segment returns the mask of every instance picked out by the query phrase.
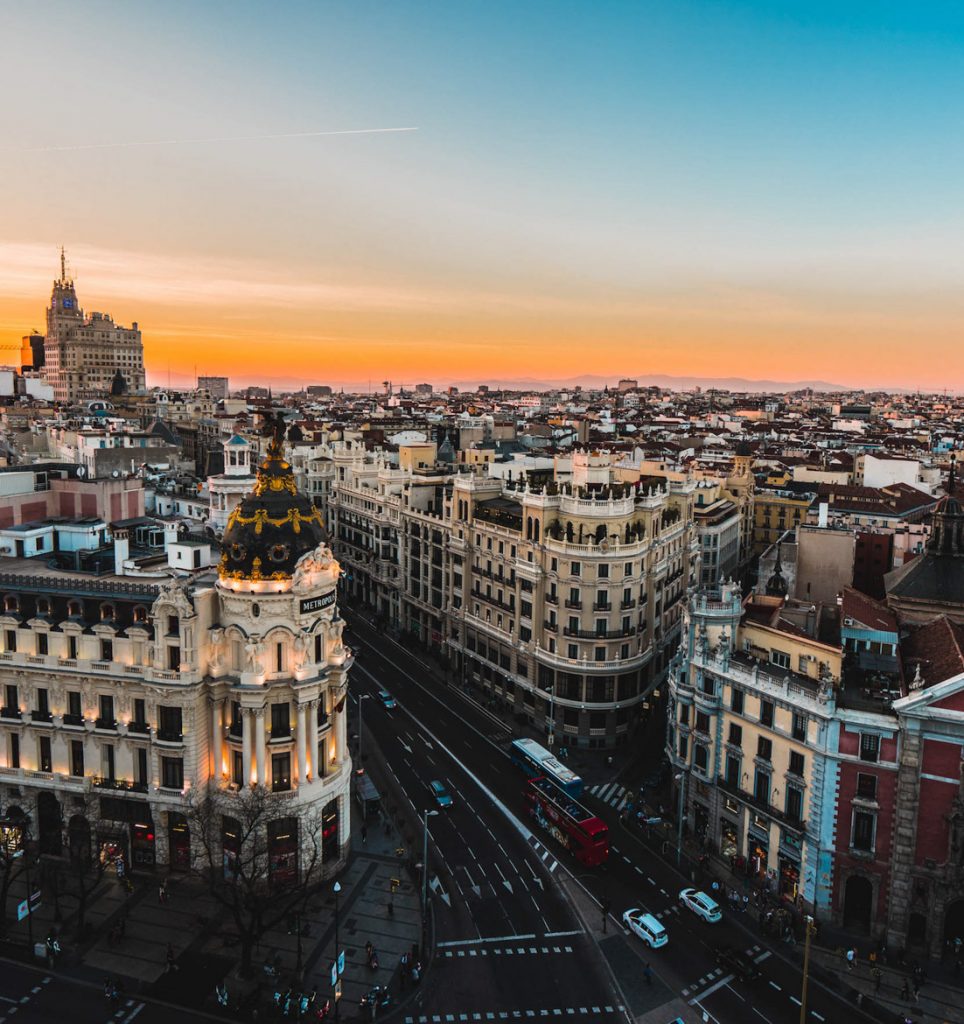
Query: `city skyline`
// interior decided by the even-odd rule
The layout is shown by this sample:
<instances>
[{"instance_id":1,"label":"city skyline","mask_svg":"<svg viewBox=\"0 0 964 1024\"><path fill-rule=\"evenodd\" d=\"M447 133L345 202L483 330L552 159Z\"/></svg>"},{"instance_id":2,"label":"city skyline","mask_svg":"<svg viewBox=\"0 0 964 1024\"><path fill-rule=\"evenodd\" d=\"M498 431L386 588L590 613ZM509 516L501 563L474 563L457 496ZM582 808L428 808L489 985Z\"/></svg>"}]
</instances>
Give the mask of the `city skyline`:
<instances>
[{"instance_id":1,"label":"city skyline","mask_svg":"<svg viewBox=\"0 0 964 1024\"><path fill-rule=\"evenodd\" d=\"M21 41L0 72L9 91L30 80L23 102L0 113L9 204L0 236L0 345L11 346L42 321L61 243L66 247L83 306L142 326L149 385L188 384L197 374L226 372L241 384L265 379L333 383L445 381L661 374L952 390L964 388L961 292L957 118L962 72L952 57L964 31L961 12L910 5L812 5L795 17L771 3L608 5L602 11L534 3L506 13L483 5L412 4L352 9L293 4L280 8L170 5L159 11L47 3L2 13L4 32Z\"/></svg>"}]
</instances>

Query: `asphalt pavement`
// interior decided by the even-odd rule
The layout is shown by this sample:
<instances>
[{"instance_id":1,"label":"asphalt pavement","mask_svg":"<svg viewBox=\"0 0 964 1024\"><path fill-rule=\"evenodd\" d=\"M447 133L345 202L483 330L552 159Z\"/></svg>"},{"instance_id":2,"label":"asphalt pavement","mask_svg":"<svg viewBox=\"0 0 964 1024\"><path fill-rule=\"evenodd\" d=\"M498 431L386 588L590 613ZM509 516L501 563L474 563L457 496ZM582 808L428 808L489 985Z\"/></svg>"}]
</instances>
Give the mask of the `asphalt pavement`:
<instances>
[{"instance_id":1,"label":"asphalt pavement","mask_svg":"<svg viewBox=\"0 0 964 1024\"><path fill-rule=\"evenodd\" d=\"M414 1022L443 1010L456 1013L450 1020L487 1019L484 1011L552 1011L570 1004L576 1016L593 1019L593 1004L628 1019L657 1021L682 1003L698 1020L766 1024L800 1020L803 982L799 949L763 937L749 915L724 910L721 922L708 925L678 904L678 891L691 882L619 823L617 809L626 792L596 783L582 800L610 825L611 857L603 869L585 870L545 834L531 835L523 801L524 776L510 764L507 753L512 731L495 714L466 699L456 684L439 685L417 653L401 647L354 616L347 634L358 655L352 683L355 695L387 689L400 701L396 710L384 709L377 700L365 700L364 728L373 730L415 815L436 807L428 783L435 778L444 783L456 801L450 811L428 818L435 852L431 872L440 941L461 940L465 957L440 956ZM808 1024L869 1021L848 989L835 991L813 976L808 983L806 1017ZM619 917L630 906L642 907L662 920L669 933L669 945L654 952L623 930ZM726 946L741 950L756 959L762 977L750 986L717 965L717 949ZM463 985L446 980L446 961L471 963L474 972ZM605 900L612 910L605 938L585 923ZM573 953L542 953L553 933L571 931L564 941ZM516 952L480 955L489 942L515 946ZM640 997L640 982L646 962L651 963L653 982ZM581 917L569 888L575 883L584 897Z\"/></svg>"}]
</instances>

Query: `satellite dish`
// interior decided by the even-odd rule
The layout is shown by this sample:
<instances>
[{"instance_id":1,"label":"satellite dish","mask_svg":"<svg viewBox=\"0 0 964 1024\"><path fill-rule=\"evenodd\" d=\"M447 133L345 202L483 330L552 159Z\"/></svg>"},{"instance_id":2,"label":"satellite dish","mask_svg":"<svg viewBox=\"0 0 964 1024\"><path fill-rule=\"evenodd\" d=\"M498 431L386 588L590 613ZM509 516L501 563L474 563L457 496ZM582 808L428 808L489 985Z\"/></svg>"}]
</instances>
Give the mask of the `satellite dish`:
<instances>
[{"instance_id":1,"label":"satellite dish","mask_svg":"<svg viewBox=\"0 0 964 1024\"><path fill-rule=\"evenodd\" d=\"M86 477L87 473L86 467L81 465L76 469L76 475L81 478Z\"/></svg>"},{"instance_id":2,"label":"satellite dish","mask_svg":"<svg viewBox=\"0 0 964 1024\"><path fill-rule=\"evenodd\" d=\"M111 475L114 479L119 478L121 474L119 470L116 469L112 471Z\"/></svg>"},{"instance_id":3,"label":"satellite dish","mask_svg":"<svg viewBox=\"0 0 964 1024\"><path fill-rule=\"evenodd\" d=\"M188 525L184 522L179 522L177 529L178 533L182 535L188 533Z\"/></svg>"}]
</instances>

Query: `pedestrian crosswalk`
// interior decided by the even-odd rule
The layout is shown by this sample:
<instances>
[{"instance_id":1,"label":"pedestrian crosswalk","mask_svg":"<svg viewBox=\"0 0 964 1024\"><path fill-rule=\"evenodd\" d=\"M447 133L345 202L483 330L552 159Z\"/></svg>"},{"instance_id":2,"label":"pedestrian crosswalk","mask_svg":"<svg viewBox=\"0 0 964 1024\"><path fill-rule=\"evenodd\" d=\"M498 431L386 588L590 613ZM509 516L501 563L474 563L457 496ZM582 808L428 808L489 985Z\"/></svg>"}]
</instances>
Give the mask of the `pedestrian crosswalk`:
<instances>
[{"instance_id":1,"label":"pedestrian crosswalk","mask_svg":"<svg viewBox=\"0 0 964 1024\"><path fill-rule=\"evenodd\" d=\"M550 874L554 873L558 865L558 861L553 858L550 852L534 835L530 835L528 841L530 845L546 866Z\"/></svg>"},{"instance_id":2,"label":"pedestrian crosswalk","mask_svg":"<svg viewBox=\"0 0 964 1024\"><path fill-rule=\"evenodd\" d=\"M622 1005L616 1006L609 1005L597 1006L563 1007L480 1012L447 1013L404 1017L405 1024L454 1024L454 1022L484 1022L526 1019L541 1019L580 1016L584 1018L588 1016L594 1021L599 1020L602 1015L622 1015L626 1011Z\"/></svg>"},{"instance_id":3,"label":"pedestrian crosswalk","mask_svg":"<svg viewBox=\"0 0 964 1024\"><path fill-rule=\"evenodd\" d=\"M504 956L509 957L529 955L539 955L570 954L574 952L572 945L532 946L484 947L460 949L446 949L440 952L441 956L447 958L465 958L495 956Z\"/></svg>"},{"instance_id":4,"label":"pedestrian crosswalk","mask_svg":"<svg viewBox=\"0 0 964 1024\"><path fill-rule=\"evenodd\" d=\"M632 790L615 782L597 784L589 787L588 792L596 798L620 811L631 802L633 795Z\"/></svg>"}]
</instances>

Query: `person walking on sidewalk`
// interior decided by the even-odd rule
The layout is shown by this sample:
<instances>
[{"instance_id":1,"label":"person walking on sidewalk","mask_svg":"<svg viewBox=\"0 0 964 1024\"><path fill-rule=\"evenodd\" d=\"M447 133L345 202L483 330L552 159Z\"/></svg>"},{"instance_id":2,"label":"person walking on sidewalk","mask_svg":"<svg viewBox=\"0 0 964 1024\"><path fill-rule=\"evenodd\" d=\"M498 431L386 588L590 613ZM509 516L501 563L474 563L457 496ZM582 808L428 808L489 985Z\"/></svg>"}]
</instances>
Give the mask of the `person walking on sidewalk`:
<instances>
[{"instance_id":1,"label":"person walking on sidewalk","mask_svg":"<svg viewBox=\"0 0 964 1024\"><path fill-rule=\"evenodd\" d=\"M852 947L846 951L846 959L848 971L853 971L856 957L856 949Z\"/></svg>"},{"instance_id":2,"label":"person walking on sidewalk","mask_svg":"<svg viewBox=\"0 0 964 1024\"><path fill-rule=\"evenodd\" d=\"M167 945L166 954L166 962L165 973L170 973L178 970L178 966L176 963L176 956L173 945L169 942Z\"/></svg>"},{"instance_id":3,"label":"person walking on sidewalk","mask_svg":"<svg viewBox=\"0 0 964 1024\"><path fill-rule=\"evenodd\" d=\"M874 990L875 994L879 993L882 980L882 973L879 967L875 965L872 970L874 982Z\"/></svg>"},{"instance_id":4,"label":"person walking on sidewalk","mask_svg":"<svg viewBox=\"0 0 964 1024\"><path fill-rule=\"evenodd\" d=\"M900 999L905 1002L909 999L909 982L905 977L901 990L900 995Z\"/></svg>"}]
</instances>

